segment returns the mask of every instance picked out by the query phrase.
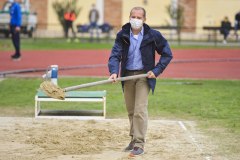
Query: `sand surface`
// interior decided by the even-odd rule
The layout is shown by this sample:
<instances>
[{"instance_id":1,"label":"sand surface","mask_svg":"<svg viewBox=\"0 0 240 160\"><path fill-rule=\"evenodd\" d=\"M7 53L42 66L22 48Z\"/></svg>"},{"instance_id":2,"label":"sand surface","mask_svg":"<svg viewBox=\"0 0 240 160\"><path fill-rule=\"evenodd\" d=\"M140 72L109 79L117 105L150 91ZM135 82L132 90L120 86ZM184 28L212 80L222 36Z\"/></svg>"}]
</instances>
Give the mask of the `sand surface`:
<instances>
[{"instance_id":1,"label":"sand surface","mask_svg":"<svg viewBox=\"0 0 240 160\"><path fill-rule=\"evenodd\" d=\"M122 152L123 148L129 143L128 129L129 125L127 119L112 119L96 121L97 120L70 120L48 119L0 117L0 159L3 160L72 160L122 160L129 159L128 154L130 153ZM196 128L194 122L185 121L181 124L185 126L180 125L179 121L157 120L150 120L147 135L147 141L145 147L145 154L133 159L150 160L196 160L211 159L212 147L206 136L202 135Z\"/></svg>"}]
</instances>

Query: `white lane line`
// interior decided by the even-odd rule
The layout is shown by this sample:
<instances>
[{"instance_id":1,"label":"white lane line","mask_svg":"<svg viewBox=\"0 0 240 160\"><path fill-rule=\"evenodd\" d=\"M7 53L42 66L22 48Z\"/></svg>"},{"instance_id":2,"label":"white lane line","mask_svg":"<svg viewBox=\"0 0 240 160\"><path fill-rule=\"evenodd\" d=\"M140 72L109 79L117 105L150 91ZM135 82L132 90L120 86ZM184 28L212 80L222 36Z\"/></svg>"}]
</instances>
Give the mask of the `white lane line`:
<instances>
[{"instance_id":1,"label":"white lane line","mask_svg":"<svg viewBox=\"0 0 240 160\"><path fill-rule=\"evenodd\" d=\"M182 121L178 121L178 122L180 126L183 130L187 131L187 129L183 123Z\"/></svg>"},{"instance_id":2,"label":"white lane line","mask_svg":"<svg viewBox=\"0 0 240 160\"><path fill-rule=\"evenodd\" d=\"M192 134L188 131L186 127L182 121L178 121L178 123L182 129L186 132L187 132L187 134L192 141L193 143L197 148L200 152L203 152L203 150L199 145L198 140L197 142L196 138L194 138ZM211 160L211 157L209 156L205 156L204 159L207 160Z\"/></svg>"},{"instance_id":3,"label":"white lane line","mask_svg":"<svg viewBox=\"0 0 240 160\"><path fill-rule=\"evenodd\" d=\"M207 160L211 160L211 157L207 156L204 158Z\"/></svg>"}]
</instances>

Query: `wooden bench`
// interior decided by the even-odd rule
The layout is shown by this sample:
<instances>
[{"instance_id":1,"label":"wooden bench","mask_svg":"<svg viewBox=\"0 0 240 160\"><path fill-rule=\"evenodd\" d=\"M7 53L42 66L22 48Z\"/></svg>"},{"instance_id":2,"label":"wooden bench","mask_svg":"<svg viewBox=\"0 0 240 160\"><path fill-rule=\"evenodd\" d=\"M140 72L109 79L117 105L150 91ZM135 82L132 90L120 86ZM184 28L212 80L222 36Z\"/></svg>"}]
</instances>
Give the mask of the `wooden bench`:
<instances>
[{"instance_id":1,"label":"wooden bench","mask_svg":"<svg viewBox=\"0 0 240 160\"><path fill-rule=\"evenodd\" d=\"M217 38L218 36L216 35L220 34L220 31L221 27L219 26L203 26L203 30L209 31L208 32L208 41L212 41L210 40L213 39L214 43L217 44ZM234 28L234 27L231 27L230 31L235 29ZM236 42L238 39L237 34L235 35L236 37ZM214 38L211 38L212 37Z\"/></svg>"},{"instance_id":2,"label":"wooden bench","mask_svg":"<svg viewBox=\"0 0 240 160\"><path fill-rule=\"evenodd\" d=\"M60 100L52 98L48 96L44 93L42 91L38 91L36 95L35 96L35 118L54 118L75 119L105 119L106 115L106 91L72 91L66 92L65 98L64 100ZM41 109L41 102L102 102L103 106L102 110L45 110Z\"/></svg>"},{"instance_id":3,"label":"wooden bench","mask_svg":"<svg viewBox=\"0 0 240 160\"><path fill-rule=\"evenodd\" d=\"M179 45L181 41L181 34L180 34L182 29L184 29L182 26L182 28L175 26L149 26L152 28L157 30L161 30L159 31L164 30L175 31L175 33L171 33L171 31L169 35L171 36L167 39L169 40L173 40L173 36L176 35L177 35L177 40Z\"/></svg>"},{"instance_id":4,"label":"wooden bench","mask_svg":"<svg viewBox=\"0 0 240 160\"><path fill-rule=\"evenodd\" d=\"M105 35L105 37L107 40L108 41L110 40L112 32L113 32L114 27L112 25L105 23L103 24L98 26L98 28L99 36L102 37L101 35ZM81 24L77 25L77 32L81 34L81 37L84 37L84 34L88 34L89 38L90 36L90 26L88 25L79 25Z\"/></svg>"}]
</instances>

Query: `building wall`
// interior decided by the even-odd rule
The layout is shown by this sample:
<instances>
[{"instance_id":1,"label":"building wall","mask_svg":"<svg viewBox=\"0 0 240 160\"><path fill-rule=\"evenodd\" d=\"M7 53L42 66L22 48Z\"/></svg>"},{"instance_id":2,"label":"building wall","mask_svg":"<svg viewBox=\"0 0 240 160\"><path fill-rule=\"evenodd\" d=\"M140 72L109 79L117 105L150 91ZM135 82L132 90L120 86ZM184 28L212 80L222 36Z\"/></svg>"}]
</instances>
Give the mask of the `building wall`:
<instances>
[{"instance_id":1,"label":"building wall","mask_svg":"<svg viewBox=\"0 0 240 160\"><path fill-rule=\"evenodd\" d=\"M197 3L196 25L198 28L197 33L199 33L204 32L200 29L204 26L220 26L221 22L222 19L226 16L228 16L231 23L234 24L234 19L235 15L239 10L240 12L240 0L198 0Z\"/></svg>"},{"instance_id":2,"label":"building wall","mask_svg":"<svg viewBox=\"0 0 240 160\"><path fill-rule=\"evenodd\" d=\"M118 28L122 25L122 0L105 0L104 3L104 21L109 23L114 26Z\"/></svg>"},{"instance_id":3,"label":"building wall","mask_svg":"<svg viewBox=\"0 0 240 160\"><path fill-rule=\"evenodd\" d=\"M84 1L80 0L82 1L78 1L77 6L81 8L81 10L78 17L77 18L74 23L75 26L79 24L85 24L89 23L88 20L88 16L90 8L91 10L91 5L94 4L96 4L96 0L90 0ZM52 30L54 31L59 30L57 31L62 30L62 28L59 22L56 14L52 6L52 5L55 0L48 0L47 6L48 10L47 9L48 15L48 22L47 20L48 26L48 30ZM57 0L60 1L66 1L64 0Z\"/></svg>"},{"instance_id":4,"label":"building wall","mask_svg":"<svg viewBox=\"0 0 240 160\"><path fill-rule=\"evenodd\" d=\"M114 26L118 28L123 24L129 21L129 14L132 7L137 6L141 6L145 8L147 13L147 23L150 25L166 25L171 22L170 17L167 15L166 10L166 6L170 4L171 0L158 1L154 0L148 0L146 5L145 5L143 0L126 1L124 0L103 0L103 2L104 12L99 16L104 16L103 19L104 22L107 22ZM88 14L92 4L95 3L99 3L100 0L89 0L87 1L82 1L78 3L79 7L81 7L81 11L79 16L76 20L74 24L76 25L79 24L88 24ZM48 30L61 30L61 26L60 26L55 13L52 7L51 6L54 1L55 0L48 0ZM101 7L97 9L101 10ZM155 6L159 6L160 7L155 7Z\"/></svg>"},{"instance_id":5,"label":"building wall","mask_svg":"<svg viewBox=\"0 0 240 160\"><path fill-rule=\"evenodd\" d=\"M133 7L139 6L145 8L146 12L146 23L153 26L166 25L169 23L171 24L172 23L170 19L170 18L166 12L166 6L170 4L171 4L171 0L165 0L159 1L161 0L155 1L157 0L147 0L147 4L144 3L144 0L122 0L123 5L122 10L122 24L129 22L129 18L130 12Z\"/></svg>"},{"instance_id":6,"label":"building wall","mask_svg":"<svg viewBox=\"0 0 240 160\"><path fill-rule=\"evenodd\" d=\"M0 0L0 10L2 10L3 6L6 1L4 0Z\"/></svg>"},{"instance_id":7,"label":"building wall","mask_svg":"<svg viewBox=\"0 0 240 160\"><path fill-rule=\"evenodd\" d=\"M47 10L48 6L46 5L48 1L49 0L30 0L30 8L31 12L33 12L37 13L38 25L38 29L47 29L48 23L48 14Z\"/></svg>"},{"instance_id":8,"label":"building wall","mask_svg":"<svg viewBox=\"0 0 240 160\"><path fill-rule=\"evenodd\" d=\"M172 3L175 0L87 0L78 0L78 6L81 7L81 11L78 17L74 23L74 25L81 24L88 24L88 14L92 4L95 3L99 9L102 13L101 14L102 22L105 21L115 26L119 26L119 27L129 21L129 14L131 9L136 6L141 6L145 8L147 13L147 19L146 23L152 26L158 26L162 25L173 24L169 16L166 11L166 6ZM196 27L196 33L200 34L206 32L202 30L202 26L219 26L222 19L226 16L228 16L233 26L234 23L234 17L237 12L240 11L240 0L176 0L177 1L184 6L185 10L184 16L185 18L185 26ZM52 7L52 4L55 0L30 0L31 6L31 11L36 12L38 19L38 30L45 31L50 33L55 32L62 32L62 29L59 23L55 12ZM8 0L0 0L0 8L2 8L3 4ZM57 0L58 1L67 1L65 0Z\"/></svg>"},{"instance_id":9,"label":"building wall","mask_svg":"<svg viewBox=\"0 0 240 160\"><path fill-rule=\"evenodd\" d=\"M179 5L183 6L184 10L184 27L187 28L182 31L189 32L195 32L196 20L196 12L197 4L197 0L179 0Z\"/></svg>"}]
</instances>

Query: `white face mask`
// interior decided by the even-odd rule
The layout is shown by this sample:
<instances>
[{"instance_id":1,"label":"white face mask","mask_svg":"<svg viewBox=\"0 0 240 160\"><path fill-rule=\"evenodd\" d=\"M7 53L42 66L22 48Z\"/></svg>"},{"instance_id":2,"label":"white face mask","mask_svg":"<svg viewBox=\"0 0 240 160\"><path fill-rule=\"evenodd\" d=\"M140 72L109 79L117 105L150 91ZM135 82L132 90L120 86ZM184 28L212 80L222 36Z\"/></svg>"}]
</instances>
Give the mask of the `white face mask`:
<instances>
[{"instance_id":1,"label":"white face mask","mask_svg":"<svg viewBox=\"0 0 240 160\"><path fill-rule=\"evenodd\" d=\"M135 29L140 29L143 25L143 20L134 18L130 18L130 23L132 28Z\"/></svg>"}]
</instances>

